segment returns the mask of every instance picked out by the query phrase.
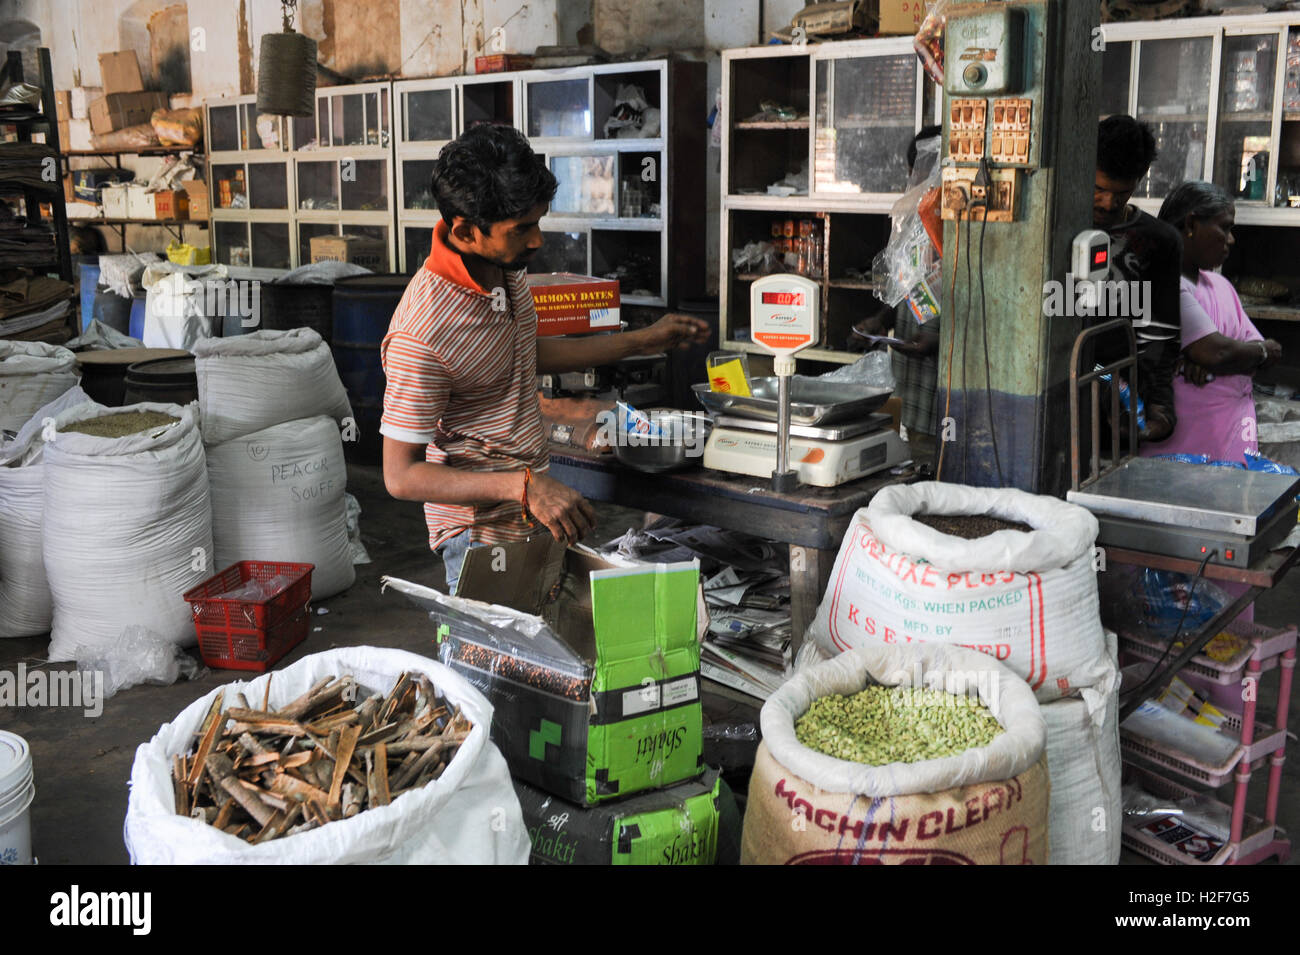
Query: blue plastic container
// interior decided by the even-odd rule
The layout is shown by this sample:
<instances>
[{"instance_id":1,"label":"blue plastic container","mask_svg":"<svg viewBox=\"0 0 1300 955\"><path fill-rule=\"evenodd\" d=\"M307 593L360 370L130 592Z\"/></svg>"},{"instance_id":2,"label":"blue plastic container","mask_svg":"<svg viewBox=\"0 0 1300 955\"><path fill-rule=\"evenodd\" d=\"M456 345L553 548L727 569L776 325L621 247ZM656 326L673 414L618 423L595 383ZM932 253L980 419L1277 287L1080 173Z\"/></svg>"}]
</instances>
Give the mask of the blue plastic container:
<instances>
[{"instance_id":1,"label":"blue plastic container","mask_svg":"<svg viewBox=\"0 0 1300 955\"><path fill-rule=\"evenodd\" d=\"M135 293L131 303L128 334L133 338L143 341L145 322L147 293L143 289Z\"/></svg>"},{"instance_id":2,"label":"blue plastic container","mask_svg":"<svg viewBox=\"0 0 1300 955\"><path fill-rule=\"evenodd\" d=\"M83 331L87 328L94 317L94 306L100 271L97 258L92 262L81 262L79 269L81 320L81 327Z\"/></svg>"},{"instance_id":3,"label":"blue plastic container","mask_svg":"<svg viewBox=\"0 0 1300 955\"><path fill-rule=\"evenodd\" d=\"M340 279L333 288L333 353L340 377L347 391L358 429L355 441L345 441L344 450L349 459L362 463L379 463L382 456L382 441L379 430L386 381L380 360L379 347L387 331L393 314L411 278L398 274L378 274Z\"/></svg>"}]
</instances>

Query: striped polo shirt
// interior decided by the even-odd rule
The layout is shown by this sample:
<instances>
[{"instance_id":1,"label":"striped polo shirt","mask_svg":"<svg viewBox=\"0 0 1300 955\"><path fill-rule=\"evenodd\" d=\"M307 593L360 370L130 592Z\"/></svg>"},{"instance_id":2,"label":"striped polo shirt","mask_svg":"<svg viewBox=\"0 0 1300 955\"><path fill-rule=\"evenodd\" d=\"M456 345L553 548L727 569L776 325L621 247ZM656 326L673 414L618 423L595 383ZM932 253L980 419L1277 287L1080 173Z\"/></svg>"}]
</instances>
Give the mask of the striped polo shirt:
<instances>
[{"instance_id":1,"label":"striped polo shirt","mask_svg":"<svg viewBox=\"0 0 1300 955\"><path fill-rule=\"evenodd\" d=\"M523 271L507 272L506 300L479 286L470 276L460 255L447 245L447 224L439 221L435 229L430 257L408 285L380 347L387 382L380 430L383 435L407 443L426 445L425 460L469 471L546 471L548 461L536 382L537 317ZM431 549L469 528L476 542L497 543L523 540L536 533L539 525L526 523L519 502L486 505L424 504Z\"/></svg>"}]
</instances>

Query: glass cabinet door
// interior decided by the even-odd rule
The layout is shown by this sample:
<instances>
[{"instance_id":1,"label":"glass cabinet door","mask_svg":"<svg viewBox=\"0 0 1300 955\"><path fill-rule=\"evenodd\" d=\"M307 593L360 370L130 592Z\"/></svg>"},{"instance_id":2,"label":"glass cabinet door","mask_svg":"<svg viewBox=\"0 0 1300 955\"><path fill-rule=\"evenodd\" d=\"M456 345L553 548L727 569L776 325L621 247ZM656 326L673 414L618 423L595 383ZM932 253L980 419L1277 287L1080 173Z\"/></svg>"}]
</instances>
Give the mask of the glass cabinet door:
<instances>
[{"instance_id":1,"label":"glass cabinet door","mask_svg":"<svg viewBox=\"0 0 1300 955\"><path fill-rule=\"evenodd\" d=\"M1225 36L1222 45L1219 106L1212 180L1240 200L1270 202L1267 190L1278 48L1278 34Z\"/></svg>"},{"instance_id":2,"label":"glass cabinet door","mask_svg":"<svg viewBox=\"0 0 1300 955\"><path fill-rule=\"evenodd\" d=\"M436 210L436 203L432 190L432 173L435 163L434 159L419 159L417 160L403 160L402 165L402 192L403 208L407 210Z\"/></svg>"},{"instance_id":3,"label":"glass cabinet door","mask_svg":"<svg viewBox=\"0 0 1300 955\"><path fill-rule=\"evenodd\" d=\"M248 203L250 208L288 210L287 164L278 162L250 162L247 169L248 191Z\"/></svg>"},{"instance_id":4,"label":"glass cabinet door","mask_svg":"<svg viewBox=\"0 0 1300 955\"><path fill-rule=\"evenodd\" d=\"M260 268L287 269L291 267L289 223L272 223L256 222L250 224L251 240L251 265Z\"/></svg>"},{"instance_id":5,"label":"glass cabinet door","mask_svg":"<svg viewBox=\"0 0 1300 955\"><path fill-rule=\"evenodd\" d=\"M550 167L558 182L557 192L550 206L550 214L558 216L568 215L617 216L615 201L615 155L608 154L599 156L557 156L550 159Z\"/></svg>"},{"instance_id":6,"label":"glass cabinet door","mask_svg":"<svg viewBox=\"0 0 1300 955\"><path fill-rule=\"evenodd\" d=\"M292 134L292 149L297 150L308 150L317 148L320 144L317 133L317 117L313 115L308 117L294 117L289 120Z\"/></svg>"},{"instance_id":7,"label":"glass cabinet door","mask_svg":"<svg viewBox=\"0 0 1300 955\"><path fill-rule=\"evenodd\" d=\"M221 209L247 209L249 205L246 178L246 167L242 162L231 164L214 164L212 171L215 194L212 198L213 207Z\"/></svg>"},{"instance_id":8,"label":"glass cabinet door","mask_svg":"<svg viewBox=\"0 0 1300 955\"><path fill-rule=\"evenodd\" d=\"M402 103L404 119L403 131L406 142L435 142L452 140L453 134L452 89L439 89L407 92L402 94Z\"/></svg>"},{"instance_id":9,"label":"glass cabinet door","mask_svg":"<svg viewBox=\"0 0 1300 955\"><path fill-rule=\"evenodd\" d=\"M409 226L403 229L403 233L405 270L406 274L413 274L424 264L431 251L433 228L429 227Z\"/></svg>"},{"instance_id":10,"label":"glass cabinet door","mask_svg":"<svg viewBox=\"0 0 1300 955\"><path fill-rule=\"evenodd\" d=\"M297 191L299 210L337 210L339 206L338 178L338 163L334 161L310 161L297 163Z\"/></svg>"},{"instance_id":11,"label":"glass cabinet door","mask_svg":"<svg viewBox=\"0 0 1300 955\"><path fill-rule=\"evenodd\" d=\"M340 234L339 224L331 223L299 222L298 226L299 242L299 258L301 264L309 264L311 260L311 240L316 237Z\"/></svg>"},{"instance_id":12,"label":"glass cabinet door","mask_svg":"<svg viewBox=\"0 0 1300 955\"><path fill-rule=\"evenodd\" d=\"M529 82L527 91L528 113L528 136L545 138L568 137L590 137L592 133L592 120L589 91L589 80L583 79Z\"/></svg>"},{"instance_id":13,"label":"glass cabinet door","mask_svg":"<svg viewBox=\"0 0 1300 955\"><path fill-rule=\"evenodd\" d=\"M1281 132L1277 158L1278 168L1278 185L1276 204L1300 208L1300 27L1291 27L1288 33L1284 77Z\"/></svg>"},{"instance_id":14,"label":"glass cabinet door","mask_svg":"<svg viewBox=\"0 0 1300 955\"><path fill-rule=\"evenodd\" d=\"M388 160L340 160L341 208L349 210L380 211L388 209Z\"/></svg>"},{"instance_id":15,"label":"glass cabinet door","mask_svg":"<svg viewBox=\"0 0 1300 955\"><path fill-rule=\"evenodd\" d=\"M249 244L249 228L247 222L217 221L212 222L216 263L231 266L249 266L251 262L251 254Z\"/></svg>"},{"instance_id":16,"label":"glass cabinet door","mask_svg":"<svg viewBox=\"0 0 1300 955\"><path fill-rule=\"evenodd\" d=\"M1210 76L1213 39L1209 36L1141 41L1139 50L1138 118L1151 125L1155 136L1158 157L1139 187L1139 196L1162 199L1175 185L1187 180L1204 178L1205 151L1208 126Z\"/></svg>"},{"instance_id":17,"label":"glass cabinet door","mask_svg":"<svg viewBox=\"0 0 1300 955\"><path fill-rule=\"evenodd\" d=\"M282 147L282 122L281 117L269 114L259 114L255 103L240 105L241 139L241 148L247 150L271 149L279 151Z\"/></svg>"},{"instance_id":18,"label":"glass cabinet door","mask_svg":"<svg viewBox=\"0 0 1300 955\"><path fill-rule=\"evenodd\" d=\"M890 56L824 59L816 64L816 117L813 180L814 192L848 194L904 192L908 177L906 152L916 130L917 98L917 66L914 54Z\"/></svg>"},{"instance_id":19,"label":"glass cabinet door","mask_svg":"<svg viewBox=\"0 0 1300 955\"><path fill-rule=\"evenodd\" d=\"M1107 41L1102 52L1101 116L1129 114L1129 91L1130 87L1133 45L1131 42Z\"/></svg>"},{"instance_id":20,"label":"glass cabinet door","mask_svg":"<svg viewBox=\"0 0 1300 955\"><path fill-rule=\"evenodd\" d=\"M565 232L543 231L543 245L527 268L530 273L572 272L579 274L586 274L588 270L588 235L584 232Z\"/></svg>"},{"instance_id":21,"label":"glass cabinet door","mask_svg":"<svg viewBox=\"0 0 1300 955\"><path fill-rule=\"evenodd\" d=\"M211 106L208 111L208 120L210 128L207 133L209 147L214 152L240 151L241 147L239 129L238 106Z\"/></svg>"},{"instance_id":22,"label":"glass cabinet door","mask_svg":"<svg viewBox=\"0 0 1300 955\"><path fill-rule=\"evenodd\" d=\"M461 133L481 123L500 123L511 125L515 124L514 109L514 83L510 81L467 83L462 88Z\"/></svg>"}]
</instances>

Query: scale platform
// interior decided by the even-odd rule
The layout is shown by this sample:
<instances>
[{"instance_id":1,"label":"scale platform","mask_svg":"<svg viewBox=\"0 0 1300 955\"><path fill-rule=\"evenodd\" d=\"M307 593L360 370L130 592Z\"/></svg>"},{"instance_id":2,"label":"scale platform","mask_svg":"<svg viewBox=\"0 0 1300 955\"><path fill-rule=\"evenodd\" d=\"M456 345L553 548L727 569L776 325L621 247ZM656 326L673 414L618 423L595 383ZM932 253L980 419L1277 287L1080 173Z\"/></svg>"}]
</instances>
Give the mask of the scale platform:
<instances>
[{"instance_id":1,"label":"scale platform","mask_svg":"<svg viewBox=\"0 0 1300 955\"><path fill-rule=\"evenodd\" d=\"M835 487L897 465L911 458L910 449L891 428L891 416L884 414L872 414L862 421L822 427L792 425L790 429L790 463L802 484L826 488ZM777 422L724 415L717 418L705 448L703 465L707 468L765 478L771 476L777 461Z\"/></svg>"},{"instance_id":2,"label":"scale platform","mask_svg":"<svg viewBox=\"0 0 1300 955\"><path fill-rule=\"evenodd\" d=\"M1068 492L1067 499L1092 511L1099 521L1098 544L1199 561L1214 550L1213 563L1235 567L1249 567L1284 540L1297 523L1296 493L1300 491L1300 478L1231 468L1200 466L1158 459L1138 458L1129 461L1085 489Z\"/></svg>"}]
</instances>

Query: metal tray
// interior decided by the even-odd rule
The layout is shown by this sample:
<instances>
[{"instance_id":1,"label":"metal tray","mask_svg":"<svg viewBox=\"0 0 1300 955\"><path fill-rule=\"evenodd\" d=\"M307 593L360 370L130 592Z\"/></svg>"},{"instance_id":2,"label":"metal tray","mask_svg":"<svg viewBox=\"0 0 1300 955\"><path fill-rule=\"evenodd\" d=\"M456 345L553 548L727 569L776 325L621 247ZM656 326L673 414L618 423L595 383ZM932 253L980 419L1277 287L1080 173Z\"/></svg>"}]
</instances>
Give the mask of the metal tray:
<instances>
[{"instance_id":1,"label":"metal tray","mask_svg":"<svg viewBox=\"0 0 1300 955\"><path fill-rule=\"evenodd\" d=\"M790 380L790 420L793 425L816 426L862 418L881 407L892 395L891 390L848 383L824 382L817 379L795 375ZM752 398L711 391L707 383L693 385L692 389L703 406L713 415L728 415L773 421L778 419L778 379L774 377L750 378Z\"/></svg>"}]
</instances>

